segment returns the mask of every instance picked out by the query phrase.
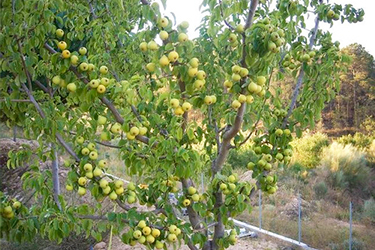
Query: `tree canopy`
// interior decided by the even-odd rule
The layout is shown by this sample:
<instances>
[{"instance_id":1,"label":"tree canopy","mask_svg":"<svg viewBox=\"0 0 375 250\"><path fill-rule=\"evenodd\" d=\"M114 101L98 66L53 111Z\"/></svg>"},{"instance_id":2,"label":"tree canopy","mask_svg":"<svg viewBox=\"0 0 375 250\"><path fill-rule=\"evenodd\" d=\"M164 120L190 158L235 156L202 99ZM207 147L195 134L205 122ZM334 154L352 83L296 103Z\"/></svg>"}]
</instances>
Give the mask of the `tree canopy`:
<instances>
[{"instance_id":1,"label":"tree canopy","mask_svg":"<svg viewBox=\"0 0 375 250\"><path fill-rule=\"evenodd\" d=\"M272 170L290 162L292 133L299 136L304 129L319 119L325 103L331 100L339 89L340 75L348 59L339 49L339 44L332 41L330 33L319 29L319 22L333 23L337 21L357 22L363 19L364 11L349 5L343 6L315 0L294 1L280 0L272 10L270 1L224 1L204 0L201 5L206 14L199 28L199 37L191 40L186 34L188 22L174 23L173 16L163 15L164 6L146 1L60 1L33 0L29 1L1 1L0 68L1 118L10 126L17 125L22 127L26 137L39 141L38 159L23 177L23 188L35 190L35 197L41 201L29 206L19 203L7 194L1 193L0 235L14 241L31 240L36 233L59 242L73 232L84 232L100 241L102 233L112 227L125 244L133 245L138 242L157 249L184 242L192 249L221 249L235 243L237 233L230 218L251 209L250 199L258 189L271 195L277 191L277 177ZM252 172L257 184L241 181L230 168L223 167L230 150L235 150L246 144L251 144L256 157L246 165ZM111 175L111 164L97 148L98 144L117 149L129 176L138 176L141 182L125 184ZM99 205L77 204L66 198L68 194L60 192L57 155L64 153L72 158L67 164L66 188L83 196L91 195ZM122 209L104 214L100 204L106 198ZM11 153L7 166L14 167L29 154ZM297 79L290 82L289 94L275 83L284 79ZM204 192L198 192L197 182L201 173L207 180ZM53 160L51 170L44 171L39 166L39 161ZM306 27L305 21L312 13L315 17L315 27ZM152 205L154 209L139 210L139 205ZM178 202L171 203L170 194L174 194ZM186 219L181 212L184 208L187 213Z\"/></svg>"}]
</instances>

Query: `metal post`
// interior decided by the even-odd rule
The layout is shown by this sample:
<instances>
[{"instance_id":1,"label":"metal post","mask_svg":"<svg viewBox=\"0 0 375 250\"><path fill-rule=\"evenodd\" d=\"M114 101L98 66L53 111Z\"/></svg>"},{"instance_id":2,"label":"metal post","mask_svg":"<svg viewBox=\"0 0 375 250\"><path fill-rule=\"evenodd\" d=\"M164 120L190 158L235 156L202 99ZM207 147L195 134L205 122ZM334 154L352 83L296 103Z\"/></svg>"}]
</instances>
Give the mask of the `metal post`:
<instances>
[{"instance_id":1,"label":"metal post","mask_svg":"<svg viewBox=\"0 0 375 250\"><path fill-rule=\"evenodd\" d=\"M350 219L349 217L350 221L350 225L349 240L349 250L352 250L352 203L350 200Z\"/></svg>"},{"instance_id":2,"label":"metal post","mask_svg":"<svg viewBox=\"0 0 375 250\"><path fill-rule=\"evenodd\" d=\"M59 200L59 196L61 192L60 188L59 171L58 152L58 150L55 144L51 143L50 145L51 149L53 152L52 167L51 165L52 171L53 191L53 195L55 202L61 212L62 209L61 204Z\"/></svg>"},{"instance_id":3,"label":"metal post","mask_svg":"<svg viewBox=\"0 0 375 250\"><path fill-rule=\"evenodd\" d=\"M261 231L262 227L262 192L263 191L259 190L259 228Z\"/></svg>"},{"instance_id":4,"label":"metal post","mask_svg":"<svg viewBox=\"0 0 375 250\"><path fill-rule=\"evenodd\" d=\"M13 127L13 141L16 142L17 138L17 128L15 124Z\"/></svg>"},{"instance_id":5,"label":"metal post","mask_svg":"<svg viewBox=\"0 0 375 250\"><path fill-rule=\"evenodd\" d=\"M298 240L300 244L301 242L301 196L299 193L298 198Z\"/></svg>"}]
</instances>

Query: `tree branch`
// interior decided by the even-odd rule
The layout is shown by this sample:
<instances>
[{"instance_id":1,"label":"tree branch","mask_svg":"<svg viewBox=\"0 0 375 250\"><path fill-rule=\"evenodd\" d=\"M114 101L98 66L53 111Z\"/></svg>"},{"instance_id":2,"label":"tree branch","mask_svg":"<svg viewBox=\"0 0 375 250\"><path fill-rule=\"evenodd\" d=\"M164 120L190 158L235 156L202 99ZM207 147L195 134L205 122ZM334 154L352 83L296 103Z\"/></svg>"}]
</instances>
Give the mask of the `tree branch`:
<instances>
[{"instance_id":1,"label":"tree branch","mask_svg":"<svg viewBox=\"0 0 375 250\"><path fill-rule=\"evenodd\" d=\"M292 114L293 111L296 105L297 98L299 94L299 92L303 82L303 78L305 73L303 67L303 65L300 69L299 74L297 80L296 86L293 92L291 102L289 106L288 112L283 121L282 128L285 128L287 124L288 120ZM319 17L317 16L315 20L315 28L314 26L312 37L311 35L309 45L309 49L310 51L315 43L315 41L318 29L319 23Z\"/></svg>"},{"instance_id":2,"label":"tree branch","mask_svg":"<svg viewBox=\"0 0 375 250\"><path fill-rule=\"evenodd\" d=\"M24 56L22 52L21 45L19 40L17 40L18 50L19 50L21 62L24 70L24 72L27 78L28 86L29 84L29 88L32 92L32 85L31 78L27 70L26 64L24 58ZM15 38L17 39L17 35Z\"/></svg>"},{"instance_id":3,"label":"tree branch","mask_svg":"<svg viewBox=\"0 0 375 250\"><path fill-rule=\"evenodd\" d=\"M224 21L224 22L228 27L229 28L232 30L236 29L231 25L228 23L226 19L224 19L224 15L223 11L222 0L219 0L220 9L220 13Z\"/></svg>"},{"instance_id":4,"label":"tree branch","mask_svg":"<svg viewBox=\"0 0 375 250\"><path fill-rule=\"evenodd\" d=\"M30 101L34 106L39 114L43 119L46 119L46 117L43 111L38 103L30 91L24 83L21 83L21 85L24 90L28 96L30 100ZM64 147L67 152L78 162L80 161L80 159L77 155L72 149L66 142L58 132L56 132L55 135L60 144Z\"/></svg>"},{"instance_id":5,"label":"tree branch","mask_svg":"<svg viewBox=\"0 0 375 250\"><path fill-rule=\"evenodd\" d=\"M208 106L208 113L209 123L214 127L215 133L215 138L217 146L217 149L219 153L220 151L221 144L220 141L219 134L219 130L215 119L212 118L212 106L210 106L212 105Z\"/></svg>"},{"instance_id":6,"label":"tree branch","mask_svg":"<svg viewBox=\"0 0 375 250\"><path fill-rule=\"evenodd\" d=\"M106 105L113 115L115 119L118 123L122 124L125 122L124 119L114 105L110 100L103 96L99 98L104 105ZM78 71L75 67L71 66L69 69L76 75L76 77L86 84L88 84L89 80L83 76ZM136 138L137 140L146 144L150 143L149 142L149 138L145 136L137 135ZM45 43L44 46L51 54L57 53L49 44Z\"/></svg>"},{"instance_id":7,"label":"tree branch","mask_svg":"<svg viewBox=\"0 0 375 250\"><path fill-rule=\"evenodd\" d=\"M245 31L251 27L255 13L256 8L258 4L258 0L251 0L248 16L245 24L244 29ZM244 31L242 34L242 56L241 63L242 67L248 68L247 67L246 62L246 58L247 54L246 49L247 44L246 43L246 36Z\"/></svg>"},{"instance_id":8,"label":"tree branch","mask_svg":"<svg viewBox=\"0 0 375 250\"><path fill-rule=\"evenodd\" d=\"M230 129L224 132L221 146L217 157L212 163L211 169L212 171L212 179L219 172L224 164L225 160L227 159L230 147L231 147L230 142L240 130L242 125L243 119L244 114L246 109L246 103L243 103L238 110L234 123ZM220 249L218 245L217 240L224 237L224 226L221 213L220 212L220 207L223 203L222 193L219 189L213 193L215 197L214 211L217 218L217 224L215 225L213 241L211 247L213 250ZM256 8L258 4L258 0L251 0L248 16L246 22L244 29L248 29L252 24L255 13ZM245 61L247 55L246 50L246 37L244 32L242 35L242 47L243 45L241 63L242 67L247 68L246 59Z\"/></svg>"},{"instance_id":9,"label":"tree branch","mask_svg":"<svg viewBox=\"0 0 375 250\"><path fill-rule=\"evenodd\" d=\"M46 93L49 93L48 88L43 85L39 80L34 80L35 84ZM29 72L28 73L27 71L28 75L30 75Z\"/></svg>"},{"instance_id":10,"label":"tree branch","mask_svg":"<svg viewBox=\"0 0 375 250\"><path fill-rule=\"evenodd\" d=\"M218 249L217 240L224 237L225 228L223 223L221 211L220 213L220 207L222 206L223 202L222 192L219 190L214 193L215 197L215 201L214 208L217 212L218 211L216 215L217 217L217 223L214 228L213 246L214 250L215 248Z\"/></svg>"},{"instance_id":11,"label":"tree branch","mask_svg":"<svg viewBox=\"0 0 375 250\"><path fill-rule=\"evenodd\" d=\"M115 200L118 205L123 209L126 211L128 211L133 207L131 207L128 205L123 203L118 199Z\"/></svg>"},{"instance_id":12,"label":"tree branch","mask_svg":"<svg viewBox=\"0 0 375 250\"><path fill-rule=\"evenodd\" d=\"M87 0L89 6L90 12L93 17L93 19L97 19L97 15L96 15L93 7L92 4L91 0Z\"/></svg>"},{"instance_id":13,"label":"tree branch","mask_svg":"<svg viewBox=\"0 0 375 250\"><path fill-rule=\"evenodd\" d=\"M212 167L213 176L220 170L224 163L227 157L230 146L230 141L240 130L242 125L244 113L246 109L246 103L243 103L239 109L238 109L236 117L233 125L228 131L224 133L223 137L222 144L218 157L214 161ZM258 4L258 0L252 0L249 9L249 13L246 21L245 30L249 28L252 24L253 18L255 14L255 10ZM246 52L245 45L246 47L245 38L245 34L243 34L243 42L242 65L243 67L247 67L245 57L246 59Z\"/></svg>"},{"instance_id":14,"label":"tree branch","mask_svg":"<svg viewBox=\"0 0 375 250\"><path fill-rule=\"evenodd\" d=\"M202 227L202 220L196 211L190 206L188 206L187 209L189 220L191 224L193 229L201 229ZM194 186L191 180L189 179L187 179L181 178L182 185L184 189L188 189L190 186Z\"/></svg>"}]
</instances>

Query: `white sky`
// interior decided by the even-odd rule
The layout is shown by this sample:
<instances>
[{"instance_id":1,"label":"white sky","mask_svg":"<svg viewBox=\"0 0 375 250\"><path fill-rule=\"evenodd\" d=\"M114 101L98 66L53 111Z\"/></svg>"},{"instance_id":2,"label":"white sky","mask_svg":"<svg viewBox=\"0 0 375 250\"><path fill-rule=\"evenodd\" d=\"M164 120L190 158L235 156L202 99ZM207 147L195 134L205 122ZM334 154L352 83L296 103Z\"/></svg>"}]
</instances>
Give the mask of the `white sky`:
<instances>
[{"instance_id":1,"label":"white sky","mask_svg":"<svg viewBox=\"0 0 375 250\"><path fill-rule=\"evenodd\" d=\"M346 4L352 3L355 8L363 8L365 11L364 22L350 24L347 22L341 25L341 21L335 21L334 25L330 30L333 35L333 39L337 40L341 43L340 47L344 47L352 43L358 43L365 47L366 50L375 57L375 0L330 0L329 3ZM172 19L171 11L175 14L177 23L178 24L184 21L188 21L190 25L188 34L190 38L197 36L197 32L193 32L199 25L203 15L200 13L199 8L202 0L167 0L167 8L164 14ZM320 27L324 29L329 29L329 25L322 24Z\"/></svg>"}]
</instances>

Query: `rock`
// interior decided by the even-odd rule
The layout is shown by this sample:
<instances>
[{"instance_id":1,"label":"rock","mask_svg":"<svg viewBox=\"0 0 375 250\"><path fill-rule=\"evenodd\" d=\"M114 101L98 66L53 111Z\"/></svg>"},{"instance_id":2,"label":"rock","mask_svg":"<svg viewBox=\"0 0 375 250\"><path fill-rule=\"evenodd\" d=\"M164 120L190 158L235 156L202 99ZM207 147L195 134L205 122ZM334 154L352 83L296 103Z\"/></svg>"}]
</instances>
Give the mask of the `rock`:
<instances>
[{"instance_id":1,"label":"rock","mask_svg":"<svg viewBox=\"0 0 375 250\"><path fill-rule=\"evenodd\" d=\"M107 248L107 244L104 242L100 242L96 244L93 249L96 250L106 250Z\"/></svg>"}]
</instances>

